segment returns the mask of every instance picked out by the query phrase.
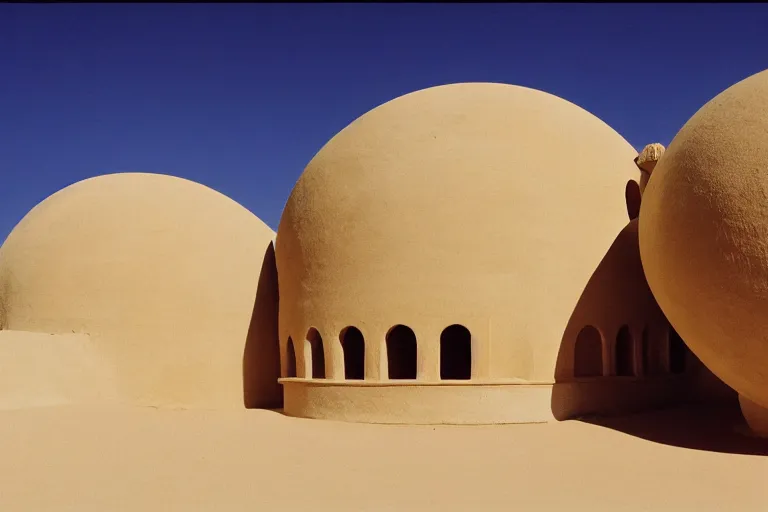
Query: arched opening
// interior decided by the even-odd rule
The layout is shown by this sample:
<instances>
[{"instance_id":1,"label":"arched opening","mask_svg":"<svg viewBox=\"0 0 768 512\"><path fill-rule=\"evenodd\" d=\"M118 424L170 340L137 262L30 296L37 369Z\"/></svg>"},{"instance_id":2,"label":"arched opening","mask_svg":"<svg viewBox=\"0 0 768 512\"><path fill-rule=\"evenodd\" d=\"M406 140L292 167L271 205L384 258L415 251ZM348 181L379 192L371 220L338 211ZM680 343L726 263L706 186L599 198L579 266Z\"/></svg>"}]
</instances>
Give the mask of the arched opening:
<instances>
[{"instance_id":1,"label":"arched opening","mask_svg":"<svg viewBox=\"0 0 768 512\"><path fill-rule=\"evenodd\" d=\"M627 211L630 220L633 220L639 216L641 201L641 194L639 184L633 180L627 182L625 190L625 196Z\"/></svg>"},{"instance_id":2,"label":"arched opening","mask_svg":"<svg viewBox=\"0 0 768 512\"><path fill-rule=\"evenodd\" d=\"M390 379L416 379L417 373L417 342L415 334L409 327L402 325L398 325L390 329L386 337L386 343L388 367L388 375Z\"/></svg>"},{"instance_id":3,"label":"arched opening","mask_svg":"<svg viewBox=\"0 0 768 512\"><path fill-rule=\"evenodd\" d=\"M616 374L619 376L630 376L634 375L634 345L632 336L628 325L622 326L617 335L615 348L616 366Z\"/></svg>"},{"instance_id":4,"label":"arched opening","mask_svg":"<svg viewBox=\"0 0 768 512\"><path fill-rule=\"evenodd\" d=\"M319 332L314 328L310 328L307 334L307 340L310 344L311 350L312 371L311 378L316 379L325 379L325 362L323 344L322 338Z\"/></svg>"},{"instance_id":5,"label":"arched opening","mask_svg":"<svg viewBox=\"0 0 768 512\"><path fill-rule=\"evenodd\" d=\"M344 358L345 379L350 379L359 380L364 379L365 355L365 345L364 338L361 331L355 327L349 326L341 331L340 336L340 341L342 346Z\"/></svg>"},{"instance_id":6,"label":"arched opening","mask_svg":"<svg viewBox=\"0 0 768 512\"><path fill-rule=\"evenodd\" d=\"M602 349L602 337L599 331L595 327L587 325L579 333L576 339L574 349L574 377L587 377L602 376L603 372Z\"/></svg>"},{"instance_id":7,"label":"arched opening","mask_svg":"<svg viewBox=\"0 0 768 512\"><path fill-rule=\"evenodd\" d=\"M295 349L292 338L290 336L287 341L287 351L286 362L287 366L286 377L293 378L297 376L296 368L297 368L296 362L296 358Z\"/></svg>"},{"instance_id":8,"label":"arched opening","mask_svg":"<svg viewBox=\"0 0 768 512\"><path fill-rule=\"evenodd\" d=\"M440 378L444 380L467 380L471 378L471 373L472 343L470 331L462 325L454 324L444 329L440 338Z\"/></svg>"},{"instance_id":9,"label":"arched opening","mask_svg":"<svg viewBox=\"0 0 768 512\"><path fill-rule=\"evenodd\" d=\"M688 349L684 342L674 328L670 326L669 329L669 348L670 372L677 374L684 373L685 369L686 357Z\"/></svg>"}]
</instances>

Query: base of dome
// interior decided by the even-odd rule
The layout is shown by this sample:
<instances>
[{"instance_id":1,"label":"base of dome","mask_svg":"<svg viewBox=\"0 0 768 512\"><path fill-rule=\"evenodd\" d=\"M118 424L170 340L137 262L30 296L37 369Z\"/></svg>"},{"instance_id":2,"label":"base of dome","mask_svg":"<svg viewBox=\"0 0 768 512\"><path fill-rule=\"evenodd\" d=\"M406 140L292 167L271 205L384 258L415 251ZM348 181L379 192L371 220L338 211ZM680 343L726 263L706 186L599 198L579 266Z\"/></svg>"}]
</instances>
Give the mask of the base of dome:
<instances>
[{"instance_id":1,"label":"base of dome","mask_svg":"<svg viewBox=\"0 0 768 512\"><path fill-rule=\"evenodd\" d=\"M739 402L742 414L752 433L759 437L768 438L768 409L764 408L741 395L739 395Z\"/></svg>"},{"instance_id":2,"label":"base of dome","mask_svg":"<svg viewBox=\"0 0 768 512\"><path fill-rule=\"evenodd\" d=\"M590 414L622 414L685 401L687 387L683 376L659 376L655 377L595 377L560 383L523 383L511 381L486 382L460 381L423 382L419 381L341 381L293 378L280 379L284 392L284 413L290 416L351 422L389 424L448 424L463 425L540 423L567 419Z\"/></svg>"}]
</instances>

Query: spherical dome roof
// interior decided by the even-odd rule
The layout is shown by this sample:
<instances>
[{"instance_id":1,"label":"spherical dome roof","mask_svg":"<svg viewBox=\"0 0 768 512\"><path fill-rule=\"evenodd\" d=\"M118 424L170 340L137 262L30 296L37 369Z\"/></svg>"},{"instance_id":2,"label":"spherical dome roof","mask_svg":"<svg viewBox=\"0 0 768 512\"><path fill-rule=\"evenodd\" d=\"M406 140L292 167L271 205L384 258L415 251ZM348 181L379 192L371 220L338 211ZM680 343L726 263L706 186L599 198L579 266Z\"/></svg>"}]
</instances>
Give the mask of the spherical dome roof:
<instances>
[{"instance_id":1,"label":"spherical dome roof","mask_svg":"<svg viewBox=\"0 0 768 512\"><path fill-rule=\"evenodd\" d=\"M768 318L765 313L768 306L768 211L766 207L768 182L768 70L735 84L702 107L680 130L655 169L646 190L640 216L640 245L642 261L651 289L671 323L697 356L719 377L742 395L764 407L768 407Z\"/></svg>"},{"instance_id":2,"label":"spherical dome roof","mask_svg":"<svg viewBox=\"0 0 768 512\"><path fill-rule=\"evenodd\" d=\"M345 326L356 325L367 339L381 340L392 326L406 323L421 340L438 340L443 327L456 323L467 326L476 339L491 340L480 364L490 376L551 379L564 328L587 281L628 219L624 193L628 180L639 181L641 173L634 163L637 152L608 125L579 107L550 94L518 86L488 83L463 83L430 88L402 96L361 116L329 141L309 163L290 196L279 225L276 246L280 299L280 338L303 338L310 326L335 339Z\"/></svg>"},{"instance_id":3,"label":"spherical dome roof","mask_svg":"<svg viewBox=\"0 0 768 512\"><path fill-rule=\"evenodd\" d=\"M243 356L264 256L273 238L273 231L253 214L229 198L202 185L179 178L155 174L129 173L105 175L82 181L57 192L31 210L15 228L0 249L0 308L6 329L55 333L88 333L94 345L112 364L121 399L130 403L166 405L243 406Z\"/></svg>"}]
</instances>

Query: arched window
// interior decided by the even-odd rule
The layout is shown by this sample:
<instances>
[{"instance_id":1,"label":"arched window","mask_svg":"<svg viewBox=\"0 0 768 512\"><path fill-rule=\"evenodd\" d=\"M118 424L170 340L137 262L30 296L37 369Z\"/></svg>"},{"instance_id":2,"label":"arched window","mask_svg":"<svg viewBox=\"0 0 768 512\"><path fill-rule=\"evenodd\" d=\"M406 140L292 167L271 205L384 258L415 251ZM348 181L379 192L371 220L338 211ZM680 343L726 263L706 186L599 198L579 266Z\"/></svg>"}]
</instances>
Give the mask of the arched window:
<instances>
[{"instance_id":1,"label":"arched window","mask_svg":"<svg viewBox=\"0 0 768 512\"><path fill-rule=\"evenodd\" d=\"M622 326L617 335L615 348L616 366L616 374L619 376L630 376L634 375L634 342L628 325Z\"/></svg>"},{"instance_id":2,"label":"arched window","mask_svg":"<svg viewBox=\"0 0 768 512\"><path fill-rule=\"evenodd\" d=\"M364 379L365 355L365 345L364 338L360 330L353 326L349 326L342 330L340 334L340 341L342 346L344 358L345 379Z\"/></svg>"},{"instance_id":3,"label":"arched window","mask_svg":"<svg viewBox=\"0 0 768 512\"><path fill-rule=\"evenodd\" d=\"M287 341L287 357L286 355L287 370L286 377L293 378L297 376L296 367L297 369L295 349L292 338L290 336Z\"/></svg>"},{"instance_id":4,"label":"arched window","mask_svg":"<svg viewBox=\"0 0 768 512\"><path fill-rule=\"evenodd\" d=\"M311 367L312 371L311 378L316 379L325 379L325 361L323 345L323 341L321 335L315 327L309 329L307 336L307 340L310 344L311 350Z\"/></svg>"},{"instance_id":5,"label":"arched window","mask_svg":"<svg viewBox=\"0 0 768 512\"><path fill-rule=\"evenodd\" d=\"M574 377L591 377L603 375L602 344L602 337L599 331L595 327L587 325L579 333L576 339L574 349Z\"/></svg>"},{"instance_id":6,"label":"arched window","mask_svg":"<svg viewBox=\"0 0 768 512\"><path fill-rule=\"evenodd\" d=\"M669 346L670 368L671 373L680 374L685 372L686 354L687 356L688 349L684 342L674 328L670 326L669 329Z\"/></svg>"},{"instance_id":7,"label":"arched window","mask_svg":"<svg viewBox=\"0 0 768 512\"><path fill-rule=\"evenodd\" d=\"M396 325L386 334L386 343L388 367L388 374L390 379L416 379L417 373L417 342L415 334L409 327L402 325Z\"/></svg>"},{"instance_id":8,"label":"arched window","mask_svg":"<svg viewBox=\"0 0 768 512\"><path fill-rule=\"evenodd\" d=\"M630 220L633 220L639 216L641 201L641 194L639 184L633 180L627 182L625 190L625 198L628 215Z\"/></svg>"},{"instance_id":9,"label":"arched window","mask_svg":"<svg viewBox=\"0 0 768 512\"><path fill-rule=\"evenodd\" d=\"M466 380L471 379L472 340L470 331L462 325L454 324L444 329L440 338L440 378L444 380Z\"/></svg>"}]
</instances>

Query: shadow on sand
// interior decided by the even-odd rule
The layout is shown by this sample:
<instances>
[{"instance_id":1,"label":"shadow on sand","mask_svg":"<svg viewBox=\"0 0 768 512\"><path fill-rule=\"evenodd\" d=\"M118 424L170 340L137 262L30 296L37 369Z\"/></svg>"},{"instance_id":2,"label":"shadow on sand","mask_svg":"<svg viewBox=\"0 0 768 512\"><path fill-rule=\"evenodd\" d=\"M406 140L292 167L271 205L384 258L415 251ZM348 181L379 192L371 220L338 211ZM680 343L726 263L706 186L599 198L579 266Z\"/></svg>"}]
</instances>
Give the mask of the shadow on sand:
<instances>
[{"instance_id":1,"label":"shadow on sand","mask_svg":"<svg viewBox=\"0 0 768 512\"><path fill-rule=\"evenodd\" d=\"M758 438L751 434L740 412L739 405L735 403L714 405L694 404L623 416L611 417L586 417L579 420L593 425L607 428L650 441L667 445L697 450L734 454L768 456L768 439Z\"/></svg>"}]
</instances>

